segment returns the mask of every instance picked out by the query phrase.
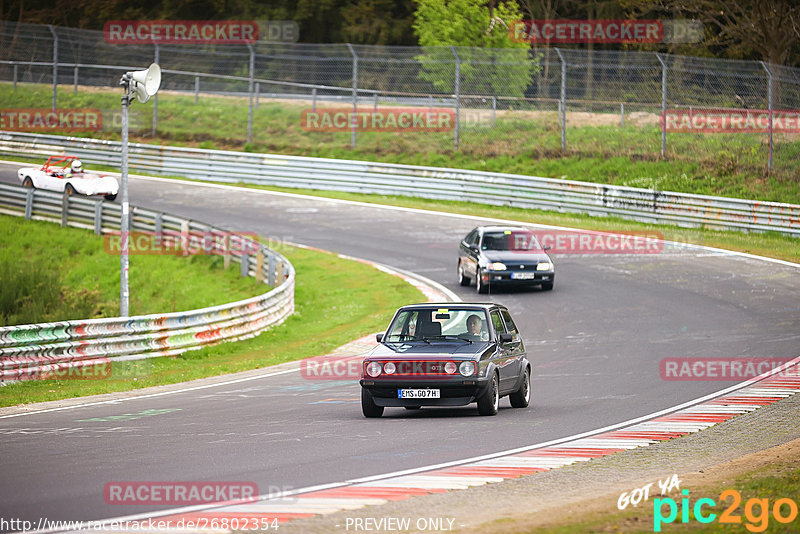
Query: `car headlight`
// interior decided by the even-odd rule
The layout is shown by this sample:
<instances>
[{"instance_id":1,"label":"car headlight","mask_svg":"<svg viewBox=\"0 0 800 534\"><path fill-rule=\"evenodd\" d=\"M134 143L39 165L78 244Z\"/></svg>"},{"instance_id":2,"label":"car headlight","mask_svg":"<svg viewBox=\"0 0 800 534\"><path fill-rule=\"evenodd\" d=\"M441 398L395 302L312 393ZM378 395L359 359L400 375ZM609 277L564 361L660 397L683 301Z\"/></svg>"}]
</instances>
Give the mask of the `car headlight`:
<instances>
[{"instance_id":1,"label":"car headlight","mask_svg":"<svg viewBox=\"0 0 800 534\"><path fill-rule=\"evenodd\" d=\"M542 271L552 270L553 268L553 264L549 262L542 262L537 265L537 270Z\"/></svg>"},{"instance_id":2,"label":"car headlight","mask_svg":"<svg viewBox=\"0 0 800 534\"><path fill-rule=\"evenodd\" d=\"M456 373L457 369L457 365L453 362L447 362L444 367L445 372L448 374L452 374Z\"/></svg>"},{"instance_id":3,"label":"car headlight","mask_svg":"<svg viewBox=\"0 0 800 534\"><path fill-rule=\"evenodd\" d=\"M501 262L494 262L489 265L489 270L500 271L505 271L507 268L505 264Z\"/></svg>"},{"instance_id":4,"label":"car headlight","mask_svg":"<svg viewBox=\"0 0 800 534\"><path fill-rule=\"evenodd\" d=\"M396 368L395 364L391 362L388 362L384 364L383 369L384 373L389 374L393 374L396 372Z\"/></svg>"},{"instance_id":5,"label":"car headlight","mask_svg":"<svg viewBox=\"0 0 800 534\"><path fill-rule=\"evenodd\" d=\"M366 367L366 373L371 377L377 377L381 374L382 368L381 364L378 362L370 362Z\"/></svg>"},{"instance_id":6,"label":"car headlight","mask_svg":"<svg viewBox=\"0 0 800 534\"><path fill-rule=\"evenodd\" d=\"M470 361L463 361L459 366L459 373L463 376L470 376L474 374L476 367L474 362Z\"/></svg>"}]
</instances>

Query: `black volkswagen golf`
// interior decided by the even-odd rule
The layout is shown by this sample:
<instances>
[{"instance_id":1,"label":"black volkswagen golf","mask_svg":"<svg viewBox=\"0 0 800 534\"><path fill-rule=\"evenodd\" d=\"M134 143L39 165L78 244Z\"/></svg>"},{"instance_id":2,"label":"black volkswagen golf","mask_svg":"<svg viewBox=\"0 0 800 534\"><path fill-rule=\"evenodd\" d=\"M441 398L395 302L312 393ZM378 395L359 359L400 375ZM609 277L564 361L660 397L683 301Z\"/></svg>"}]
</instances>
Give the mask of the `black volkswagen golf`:
<instances>
[{"instance_id":1,"label":"black volkswagen golf","mask_svg":"<svg viewBox=\"0 0 800 534\"><path fill-rule=\"evenodd\" d=\"M474 229L461 241L457 269L459 284L468 287L474 279L478 293L487 293L491 286L508 285L540 285L543 290L553 290L555 275L553 261L546 252L551 247L542 247L533 231L527 228L510 226L482 226Z\"/></svg>"},{"instance_id":2,"label":"black volkswagen golf","mask_svg":"<svg viewBox=\"0 0 800 534\"><path fill-rule=\"evenodd\" d=\"M376 336L380 344L363 361L361 381L363 414L367 417L381 417L385 407L402 407L412 410L427 406L460 406L476 402L480 415L496 415L500 397L509 396L512 407L524 408L529 405L531 365L527 359L523 341L509 312L504 306L496 304L450 303L405 305L397 311L386 332Z\"/></svg>"}]
</instances>

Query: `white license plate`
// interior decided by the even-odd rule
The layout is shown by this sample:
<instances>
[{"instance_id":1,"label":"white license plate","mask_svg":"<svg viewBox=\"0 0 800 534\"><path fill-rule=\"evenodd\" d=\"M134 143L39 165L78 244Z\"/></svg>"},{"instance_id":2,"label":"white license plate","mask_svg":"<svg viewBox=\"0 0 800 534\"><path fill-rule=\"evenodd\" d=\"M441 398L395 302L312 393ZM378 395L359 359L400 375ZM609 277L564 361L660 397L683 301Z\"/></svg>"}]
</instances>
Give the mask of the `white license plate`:
<instances>
[{"instance_id":1,"label":"white license plate","mask_svg":"<svg viewBox=\"0 0 800 534\"><path fill-rule=\"evenodd\" d=\"M514 279L520 279L520 280L524 279L526 280L531 279L535 279L536 275L536 273L530 272L512 272L510 276Z\"/></svg>"},{"instance_id":2,"label":"white license plate","mask_svg":"<svg viewBox=\"0 0 800 534\"><path fill-rule=\"evenodd\" d=\"M436 398L440 398L440 389L398 389L398 398L403 399L415 399Z\"/></svg>"}]
</instances>

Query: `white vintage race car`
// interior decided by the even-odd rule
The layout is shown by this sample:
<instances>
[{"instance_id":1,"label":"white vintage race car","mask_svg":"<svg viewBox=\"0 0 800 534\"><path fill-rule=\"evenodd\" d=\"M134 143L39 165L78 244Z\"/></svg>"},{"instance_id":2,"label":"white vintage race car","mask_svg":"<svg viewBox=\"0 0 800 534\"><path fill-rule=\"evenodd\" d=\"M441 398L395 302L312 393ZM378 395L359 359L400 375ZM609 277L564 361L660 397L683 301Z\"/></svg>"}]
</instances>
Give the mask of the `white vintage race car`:
<instances>
[{"instance_id":1,"label":"white vintage race car","mask_svg":"<svg viewBox=\"0 0 800 534\"><path fill-rule=\"evenodd\" d=\"M18 177L23 186L38 188L59 192L64 192L69 195L77 194L86 195L102 195L108 200L115 200L119 189L119 182L113 177L84 171L80 160L74 156L51 156L41 168L29 167L18 169Z\"/></svg>"}]
</instances>

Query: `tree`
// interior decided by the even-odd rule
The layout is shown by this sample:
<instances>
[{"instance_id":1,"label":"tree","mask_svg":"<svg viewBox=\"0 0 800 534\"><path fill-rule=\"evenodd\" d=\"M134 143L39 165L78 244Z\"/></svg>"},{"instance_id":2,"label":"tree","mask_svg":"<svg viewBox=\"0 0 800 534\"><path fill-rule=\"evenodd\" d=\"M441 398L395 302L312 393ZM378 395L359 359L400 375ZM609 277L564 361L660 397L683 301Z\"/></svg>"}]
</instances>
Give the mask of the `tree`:
<instances>
[{"instance_id":1,"label":"tree","mask_svg":"<svg viewBox=\"0 0 800 534\"><path fill-rule=\"evenodd\" d=\"M676 18L680 16L696 18L711 27L712 31L706 31L706 46L712 47L720 45L726 48L727 55L750 59L753 55L767 62L780 65L796 64L797 60L793 53L800 43L800 4L794 0L621 0L621 4L635 13L659 13Z\"/></svg>"},{"instance_id":2,"label":"tree","mask_svg":"<svg viewBox=\"0 0 800 534\"><path fill-rule=\"evenodd\" d=\"M414 15L413 28L425 53L417 58L422 64L421 78L431 83L437 90L447 93L455 92L455 67L456 59L451 49L445 47L453 46L460 61L460 80L461 94L522 97L531 82L532 75L539 70L538 59L531 56L529 43L512 41L508 29L513 21L523 19L515 1L457 0L418 0L418 7Z\"/></svg>"}]
</instances>

